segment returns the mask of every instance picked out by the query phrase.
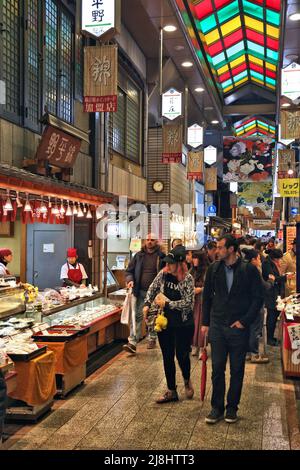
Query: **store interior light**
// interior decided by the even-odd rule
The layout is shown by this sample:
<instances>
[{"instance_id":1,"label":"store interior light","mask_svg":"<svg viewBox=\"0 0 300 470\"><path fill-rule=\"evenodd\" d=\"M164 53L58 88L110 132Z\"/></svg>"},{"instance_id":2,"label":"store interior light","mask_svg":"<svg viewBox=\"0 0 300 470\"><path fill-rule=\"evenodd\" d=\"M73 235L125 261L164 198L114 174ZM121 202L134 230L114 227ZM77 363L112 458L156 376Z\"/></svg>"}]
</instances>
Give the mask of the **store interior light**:
<instances>
[{"instance_id":1,"label":"store interior light","mask_svg":"<svg viewBox=\"0 0 300 470\"><path fill-rule=\"evenodd\" d=\"M32 208L28 198L28 194L26 194L26 201L24 209L24 212L32 212Z\"/></svg>"},{"instance_id":2,"label":"store interior light","mask_svg":"<svg viewBox=\"0 0 300 470\"><path fill-rule=\"evenodd\" d=\"M92 214L89 206L88 211L86 217L87 219L91 219L92 218Z\"/></svg>"},{"instance_id":3,"label":"store interior light","mask_svg":"<svg viewBox=\"0 0 300 470\"><path fill-rule=\"evenodd\" d=\"M19 192L17 192L16 195L16 200L17 206L18 208L22 208L23 206L23 205L20 200L19 196Z\"/></svg>"},{"instance_id":4,"label":"store interior light","mask_svg":"<svg viewBox=\"0 0 300 470\"><path fill-rule=\"evenodd\" d=\"M12 211L13 209L13 208L10 196L10 192L8 190L7 195L7 197L6 202L3 207L4 210L7 211Z\"/></svg>"},{"instance_id":5,"label":"store interior light","mask_svg":"<svg viewBox=\"0 0 300 470\"><path fill-rule=\"evenodd\" d=\"M294 13L289 15L289 19L292 21L300 21L300 12L296 12Z\"/></svg>"},{"instance_id":6,"label":"store interior light","mask_svg":"<svg viewBox=\"0 0 300 470\"><path fill-rule=\"evenodd\" d=\"M181 64L181 65L186 68L192 67L193 65L193 63L189 61L186 61Z\"/></svg>"},{"instance_id":7,"label":"store interior light","mask_svg":"<svg viewBox=\"0 0 300 470\"><path fill-rule=\"evenodd\" d=\"M163 27L163 30L167 32L173 32L177 30L176 26L172 25L167 25Z\"/></svg>"},{"instance_id":8,"label":"store interior light","mask_svg":"<svg viewBox=\"0 0 300 470\"><path fill-rule=\"evenodd\" d=\"M77 217L82 218L80 217L84 217L84 213L83 212L80 204L77 206L79 206L78 211Z\"/></svg>"}]
</instances>

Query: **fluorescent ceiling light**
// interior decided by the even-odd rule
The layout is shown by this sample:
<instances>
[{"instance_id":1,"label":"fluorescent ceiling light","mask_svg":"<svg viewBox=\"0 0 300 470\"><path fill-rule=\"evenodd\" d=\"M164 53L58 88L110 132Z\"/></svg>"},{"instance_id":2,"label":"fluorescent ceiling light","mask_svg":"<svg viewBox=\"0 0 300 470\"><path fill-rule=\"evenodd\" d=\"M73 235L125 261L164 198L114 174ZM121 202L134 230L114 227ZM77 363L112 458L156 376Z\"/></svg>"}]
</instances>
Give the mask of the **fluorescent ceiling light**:
<instances>
[{"instance_id":1,"label":"fluorescent ceiling light","mask_svg":"<svg viewBox=\"0 0 300 470\"><path fill-rule=\"evenodd\" d=\"M197 87L196 89L195 87L195 91L200 93L201 92L205 91L203 90L205 89L201 87Z\"/></svg>"},{"instance_id":2,"label":"fluorescent ceiling light","mask_svg":"<svg viewBox=\"0 0 300 470\"><path fill-rule=\"evenodd\" d=\"M284 103L280 106L283 107L289 107L292 105L289 103Z\"/></svg>"},{"instance_id":3,"label":"fluorescent ceiling light","mask_svg":"<svg viewBox=\"0 0 300 470\"><path fill-rule=\"evenodd\" d=\"M292 21L299 21L300 19L300 12L296 13L298 12L294 13L290 15L289 14L289 19Z\"/></svg>"},{"instance_id":4,"label":"fluorescent ceiling light","mask_svg":"<svg viewBox=\"0 0 300 470\"><path fill-rule=\"evenodd\" d=\"M220 122L218 120L215 120L211 121L211 124L217 124Z\"/></svg>"},{"instance_id":5,"label":"fluorescent ceiling light","mask_svg":"<svg viewBox=\"0 0 300 470\"><path fill-rule=\"evenodd\" d=\"M167 32L173 32L177 30L177 28L173 25L168 25L164 26L163 30Z\"/></svg>"},{"instance_id":6,"label":"fluorescent ceiling light","mask_svg":"<svg viewBox=\"0 0 300 470\"><path fill-rule=\"evenodd\" d=\"M193 65L193 63L188 61L186 61L181 64L183 67L189 68L187 67L192 67Z\"/></svg>"}]
</instances>

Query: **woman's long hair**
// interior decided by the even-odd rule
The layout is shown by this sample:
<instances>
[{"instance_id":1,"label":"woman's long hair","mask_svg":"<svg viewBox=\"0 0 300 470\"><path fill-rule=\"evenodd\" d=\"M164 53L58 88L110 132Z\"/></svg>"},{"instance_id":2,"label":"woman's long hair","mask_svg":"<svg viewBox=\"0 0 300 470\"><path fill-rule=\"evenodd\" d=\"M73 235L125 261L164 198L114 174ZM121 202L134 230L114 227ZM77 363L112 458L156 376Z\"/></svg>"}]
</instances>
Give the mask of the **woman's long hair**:
<instances>
[{"instance_id":1,"label":"woman's long hair","mask_svg":"<svg viewBox=\"0 0 300 470\"><path fill-rule=\"evenodd\" d=\"M204 281L205 275L207 270L209 266L209 261L207 256L206 253L198 251L193 253L193 258L195 258L199 260L198 266L197 267L193 266L190 271L190 272L193 277L195 281L195 282Z\"/></svg>"},{"instance_id":2,"label":"woman's long hair","mask_svg":"<svg viewBox=\"0 0 300 470\"><path fill-rule=\"evenodd\" d=\"M183 281L188 273L188 270L187 265L185 261L176 263L177 265L177 270L175 274L174 274L176 278L177 278L179 282ZM168 264L163 270L164 273L168 273L172 274L169 269Z\"/></svg>"}]
</instances>

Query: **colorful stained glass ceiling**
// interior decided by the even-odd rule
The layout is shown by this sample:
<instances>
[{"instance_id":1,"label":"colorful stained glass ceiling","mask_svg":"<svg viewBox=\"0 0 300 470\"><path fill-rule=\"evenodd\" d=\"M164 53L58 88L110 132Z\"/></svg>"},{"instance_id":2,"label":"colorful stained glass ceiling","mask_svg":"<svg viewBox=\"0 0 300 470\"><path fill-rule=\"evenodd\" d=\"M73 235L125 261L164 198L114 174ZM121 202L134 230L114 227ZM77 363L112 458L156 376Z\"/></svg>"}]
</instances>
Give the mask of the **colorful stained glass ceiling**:
<instances>
[{"instance_id":1,"label":"colorful stained glass ceiling","mask_svg":"<svg viewBox=\"0 0 300 470\"><path fill-rule=\"evenodd\" d=\"M262 136L275 137L275 123L267 120L259 116L249 116L244 119L234 124L235 135L239 137L240 136L244 137L257 136Z\"/></svg>"},{"instance_id":2,"label":"colorful stained glass ceiling","mask_svg":"<svg viewBox=\"0 0 300 470\"><path fill-rule=\"evenodd\" d=\"M216 83L220 90L225 94L229 94L237 88L247 83L253 83L271 91L275 93L277 72L279 57L281 26L281 0L176 0L192 42L201 61L202 54L199 43L199 38L202 44Z\"/></svg>"}]
</instances>

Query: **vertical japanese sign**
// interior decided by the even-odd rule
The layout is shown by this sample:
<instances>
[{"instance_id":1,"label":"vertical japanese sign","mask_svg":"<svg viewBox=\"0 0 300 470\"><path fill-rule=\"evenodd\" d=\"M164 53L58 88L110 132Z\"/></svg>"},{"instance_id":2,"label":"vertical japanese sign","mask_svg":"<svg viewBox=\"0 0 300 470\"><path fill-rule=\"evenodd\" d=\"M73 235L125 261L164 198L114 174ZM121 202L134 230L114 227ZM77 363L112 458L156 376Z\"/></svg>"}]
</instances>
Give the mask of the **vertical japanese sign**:
<instances>
[{"instance_id":1,"label":"vertical japanese sign","mask_svg":"<svg viewBox=\"0 0 300 470\"><path fill-rule=\"evenodd\" d=\"M182 93L177 91L173 88L172 88L162 95L162 116L163 116L170 120L173 120L182 115Z\"/></svg>"},{"instance_id":2,"label":"vertical japanese sign","mask_svg":"<svg viewBox=\"0 0 300 470\"><path fill-rule=\"evenodd\" d=\"M200 152L189 152L188 155L188 163L187 178L191 180L194 180L192 179L203 181L203 151L198 151Z\"/></svg>"},{"instance_id":3,"label":"vertical japanese sign","mask_svg":"<svg viewBox=\"0 0 300 470\"><path fill-rule=\"evenodd\" d=\"M82 0L82 31L83 31L98 38L102 36L111 30L114 30L116 25L116 4L115 0Z\"/></svg>"},{"instance_id":4,"label":"vertical japanese sign","mask_svg":"<svg viewBox=\"0 0 300 470\"><path fill-rule=\"evenodd\" d=\"M294 61L293 63L283 69L282 70L282 75L281 86L282 88L281 95L286 96L292 100L295 100L300 97L300 65Z\"/></svg>"},{"instance_id":5,"label":"vertical japanese sign","mask_svg":"<svg viewBox=\"0 0 300 470\"><path fill-rule=\"evenodd\" d=\"M292 249L292 244L297 235L296 226L287 226L286 229L286 250L288 251Z\"/></svg>"},{"instance_id":6,"label":"vertical japanese sign","mask_svg":"<svg viewBox=\"0 0 300 470\"><path fill-rule=\"evenodd\" d=\"M281 137L284 139L296 139L300 138L300 110L296 110L294 111L281 111L280 115L281 127Z\"/></svg>"},{"instance_id":7,"label":"vertical japanese sign","mask_svg":"<svg viewBox=\"0 0 300 470\"><path fill-rule=\"evenodd\" d=\"M206 168L205 171L205 191L216 191L217 189L217 168Z\"/></svg>"},{"instance_id":8,"label":"vertical japanese sign","mask_svg":"<svg viewBox=\"0 0 300 470\"><path fill-rule=\"evenodd\" d=\"M167 125L163 126L163 146L162 163L181 163L182 159L182 148L183 144L182 137L182 124L178 125Z\"/></svg>"},{"instance_id":9,"label":"vertical japanese sign","mask_svg":"<svg viewBox=\"0 0 300 470\"><path fill-rule=\"evenodd\" d=\"M285 149L283 150L278 150L278 169L279 173L283 173L285 174L287 173L289 169L295 169L295 150L289 149Z\"/></svg>"},{"instance_id":10,"label":"vertical japanese sign","mask_svg":"<svg viewBox=\"0 0 300 470\"><path fill-rule=\"evenodd\" d=\"M115 45L108 45L110 46L87 47L84 50L84 112L117 112L117 92L118 70L118 47Z\"/></svg>"},{"instance_id":11,"label":"vertical japanese sign","mask_svg":"<svg viewBox=\"0 0 300 470\"><path fill-rule=\"evenodd\" d=\"M48 160L50 164L54 165L61 168L71 168L74 166L76 159L81 147L81 139L74 137L50 125L46 127L39 146L37 150L37 160Z\"/></svg>"},{"instance_id":12,"label":"vertical japanese sign","mask_svg":"<svg viewBox=\"0 0 300 470\"><path fill-rule=\"evenodd\" d=\"M189 145L194 148L196 148L203 144L203 127L195 123L196 124L194 124L188 128L188 145Z\"/></svg>"}]
</instances>

